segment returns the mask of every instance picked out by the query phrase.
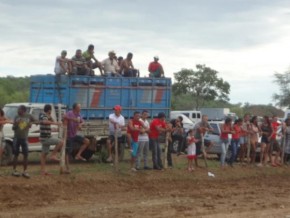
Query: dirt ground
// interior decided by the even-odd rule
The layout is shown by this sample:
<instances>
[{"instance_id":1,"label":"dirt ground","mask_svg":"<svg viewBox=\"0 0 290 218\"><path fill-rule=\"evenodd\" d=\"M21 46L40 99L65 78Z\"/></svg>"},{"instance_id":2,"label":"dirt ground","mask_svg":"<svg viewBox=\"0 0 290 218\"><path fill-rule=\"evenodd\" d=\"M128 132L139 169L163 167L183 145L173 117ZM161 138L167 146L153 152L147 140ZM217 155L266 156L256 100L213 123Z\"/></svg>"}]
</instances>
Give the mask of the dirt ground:
<instances>
[{"instance_id":1,"label":"dirt ground","mask_svg":"<svg viewBox=\"0 0 290 218\"><path fill-rule=\"evenodd\" d=\"M214 217L290 217L290 166L276 168L266 167L260 168L253 166L242 166L238 165L233 168L222 170L217 166L211 164L209 169L216 177L208 177L206 168L199 168L191 173L185 170L185 162L178 167L161 171L154 170L133 172L129 171L129 163L122 163L120 172L114 172L113 167L108 164L86 163L78 163L72 164L72 175L58 175L56 163L48 166L53 175L49 176L39 176L39 166L35 164L28 167L32 177L30 179L10 177L11 166L0 168L3 175L0 179L0 218L20 218L24 217L37 218L42 217L46 218L109 217Z\"/></svg>"}]
</instances>

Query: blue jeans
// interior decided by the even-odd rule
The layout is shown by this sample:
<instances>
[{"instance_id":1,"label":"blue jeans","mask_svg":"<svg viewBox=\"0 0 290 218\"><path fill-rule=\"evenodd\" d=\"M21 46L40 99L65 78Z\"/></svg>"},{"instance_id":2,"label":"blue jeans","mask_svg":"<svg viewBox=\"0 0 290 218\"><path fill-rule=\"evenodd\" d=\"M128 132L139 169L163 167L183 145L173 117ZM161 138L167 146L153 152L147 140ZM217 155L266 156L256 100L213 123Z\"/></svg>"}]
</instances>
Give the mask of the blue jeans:
<instances>
[{"instance_id":1,"label":"blue jeans","mask_svg":"<svg viewBox=\"0 0 290 218\"><path fill-rule=\"evenodd\" d=\"M232 139L231 142L231 153L230 164L233 164L235 161L237 156L237 152L240 140L241 139Z\"/></svg>"},{"instance_id":2,"label":"blue jeans","mask_svg":"<svg viewBox=\"0 0 290 218\"><path fill-rule=\"evenodd\" d=\"M152 154L153 168L163 168L161 157L161 149L158 139L150 139L151 148L152 150Z\"/></svg>"},{"instance_id":3,"label":"blue jeans","mask_svg":"<svg viewBox=\"0 0 290 218\"><path fill-rule=\"evenodd\" d=\"M221 166L224 166L225 164L226 155L228 148L229 144L229 140L227 139L220 139L221 141L221 155L220 160Z\"/></svg>"}]
</instances>

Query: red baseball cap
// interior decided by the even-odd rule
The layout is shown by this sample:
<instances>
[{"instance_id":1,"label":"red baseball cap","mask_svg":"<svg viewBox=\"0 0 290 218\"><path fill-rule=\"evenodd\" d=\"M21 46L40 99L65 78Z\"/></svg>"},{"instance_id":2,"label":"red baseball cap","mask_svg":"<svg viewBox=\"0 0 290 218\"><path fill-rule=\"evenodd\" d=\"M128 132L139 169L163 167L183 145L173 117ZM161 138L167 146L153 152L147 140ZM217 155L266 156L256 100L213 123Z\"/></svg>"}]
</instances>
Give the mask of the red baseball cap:
<instances>
[{"instance_id":1,"label":"red baseball cap","mask_svg":"<svg viewBox=\"0 0 290 218\"><path fill-rule=\"evenodd\" d=\"M122 107L119 105L115 105L113 109L114 110L120 110L118 111L122 110Z\"/></svg>"}]
</instances>

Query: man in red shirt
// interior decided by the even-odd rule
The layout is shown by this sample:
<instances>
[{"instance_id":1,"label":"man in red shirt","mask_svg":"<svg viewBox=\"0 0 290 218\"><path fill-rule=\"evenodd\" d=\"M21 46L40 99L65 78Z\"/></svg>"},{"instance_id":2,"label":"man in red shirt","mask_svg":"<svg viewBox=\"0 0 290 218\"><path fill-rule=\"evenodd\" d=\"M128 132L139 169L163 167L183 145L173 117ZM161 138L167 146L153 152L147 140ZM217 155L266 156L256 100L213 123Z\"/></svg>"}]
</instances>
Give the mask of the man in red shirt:
<instances>
[{"instance_id":1,"label":"man in red shirt","mask_svg":"<svg viewBox=\"0 0 290 218\"><path fill-rule=\"evenodd\" d=\"M150 72L149 77L161 78L159 77L163 76L164 78L164 73L162 65L158 62L159 58L160 57L156 56L154 57L154 61L149 64L148 71Z\"/></svg>"},{"instance_id":2,"label":"man in red shirt","mask_svg":"<svg viewBox=\"0 0 290 218\"><path fill-rule=\"evenodd\" d=\"M158 139L160 133L165 132L166 132L166 128L165 115L162 111L158 114L158 118L153 119L151 123L150 122L150 127L149 140L150 146L152 150L152 154L153 168L157 170L161 170L163 167L161 157L161 148Z\"/></svg>"}]
</instances>

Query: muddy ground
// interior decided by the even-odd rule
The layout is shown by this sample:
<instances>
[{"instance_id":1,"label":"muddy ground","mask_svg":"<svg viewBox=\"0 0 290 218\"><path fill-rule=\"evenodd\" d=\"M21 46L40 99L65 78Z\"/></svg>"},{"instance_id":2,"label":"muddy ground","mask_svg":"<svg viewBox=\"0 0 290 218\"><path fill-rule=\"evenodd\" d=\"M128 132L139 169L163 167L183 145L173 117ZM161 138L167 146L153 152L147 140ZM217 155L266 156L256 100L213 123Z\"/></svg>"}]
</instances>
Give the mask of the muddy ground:
<instances>
[{"instance_id":1,"label":"muddy ground","mask_svg":"<svg viewBox=\"0 0 290 218\"><path fill-rule=\"evenodd\" d=\"M71 165L72 171L71 175L58 175L58 164L51 164L47 167L54 174L50 176L39 176L39 165L35 163L30 164L29 171L31 175L30 179L11 177L11 166L1 167L2 176L0 178L0 218L20 218L24 217L37 218L42 217L46 218L111 217L220 217L290 217L290 167L286 166L277 168L266 167L260 168L253 166L243 166L238 164L233 168L228 168L224 170L219 169L218 164L214 160L210 162L209 170L216 177L208 177L206 168L199 168L190 174L185 168L185 159L179 158L178 163L176 168L162 171L146 171L130 172L128 163L120 163L120 172L115 172L113 167L108 164L90 163L75 163Z\"/></svg>"}]
</instances>

